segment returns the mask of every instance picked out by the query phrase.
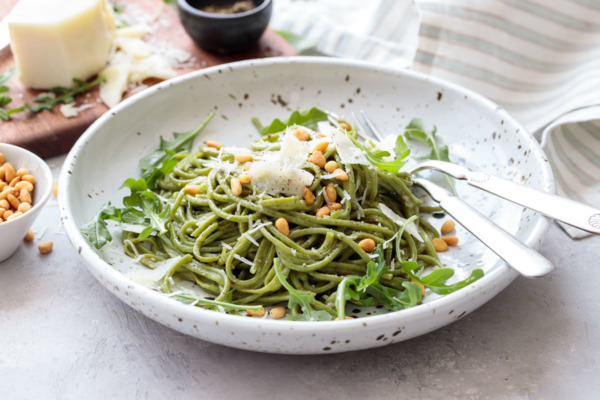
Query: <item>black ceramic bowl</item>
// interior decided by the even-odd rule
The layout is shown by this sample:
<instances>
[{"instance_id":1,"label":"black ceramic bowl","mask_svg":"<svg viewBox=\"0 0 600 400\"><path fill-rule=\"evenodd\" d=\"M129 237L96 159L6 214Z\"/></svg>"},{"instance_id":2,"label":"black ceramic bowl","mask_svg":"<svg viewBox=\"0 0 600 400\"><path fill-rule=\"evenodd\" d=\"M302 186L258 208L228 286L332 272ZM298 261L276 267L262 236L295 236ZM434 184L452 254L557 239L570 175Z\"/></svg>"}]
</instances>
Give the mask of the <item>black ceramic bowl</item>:
<instances>
[{"instance_id":1,"label":"black ceramic bowl","mask_svg":"<svg viewBox=\"0 0 600 400\"><path fill-rule=\"evenodd\" d=\"M218 14L204 11L200 9L210 5L232 5L236 0L177 0L179 15L183 26L190 36L199 47L208 51L221 54L227 54L246 51L252 48L266 29L272 13L272 0L252 0L256 8L244 12L231 14Z\"/></svg>"}]
</instances>

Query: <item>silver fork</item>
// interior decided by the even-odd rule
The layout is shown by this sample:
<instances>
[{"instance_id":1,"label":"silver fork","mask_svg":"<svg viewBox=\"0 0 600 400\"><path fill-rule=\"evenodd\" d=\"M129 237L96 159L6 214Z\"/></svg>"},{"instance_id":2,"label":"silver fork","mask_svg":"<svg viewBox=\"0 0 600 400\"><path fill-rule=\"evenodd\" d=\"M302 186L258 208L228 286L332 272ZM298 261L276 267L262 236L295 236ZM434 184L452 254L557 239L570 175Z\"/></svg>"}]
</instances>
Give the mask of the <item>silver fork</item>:
<instances>
[{"instance_id":1,"label":"silver fork","mask_svg":"<svg viewBox=\"0 0 600 400\"><path fill-rule=\"evenodd\" d=\"M519 241L492 221L447 190L427 180L420 178L414 178L413 182L427 192L433 200L439 203L440 207L508 264L524 276L529 277L537 277L545 275L553 269L553 264L534 250ZM360 114L375 137L384 138L363 110ZM411 171L411 175L428 167L423 163ZM357 127L364 131L365 127L355 117L357 121ZM367 140L372 140L372 137L359 133L359 135ZM331 118L337 118L334 113Z\"/></svg>"}]
</instances>

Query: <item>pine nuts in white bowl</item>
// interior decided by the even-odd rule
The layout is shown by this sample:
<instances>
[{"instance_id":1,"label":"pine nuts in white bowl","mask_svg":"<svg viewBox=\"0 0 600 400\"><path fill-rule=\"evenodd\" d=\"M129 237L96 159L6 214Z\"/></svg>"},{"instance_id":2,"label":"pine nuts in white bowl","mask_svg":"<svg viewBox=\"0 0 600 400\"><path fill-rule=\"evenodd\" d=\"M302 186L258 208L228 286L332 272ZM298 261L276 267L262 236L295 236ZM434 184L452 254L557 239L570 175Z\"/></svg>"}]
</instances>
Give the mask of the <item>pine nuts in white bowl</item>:
<instances>
[{"instance_id":1,"label":"pine nuts in white bowl","mask_svg":"<svg viewBox=\"0 0 600 400\"><path fill-rule=\"evenodd\" d=\"M0 262L8 258L16 251L44 205L50 196L53 184L52 174L46 163L36 155L25 149L12 145L0 143L0 258Z\"/></svg>"}]
</instances>

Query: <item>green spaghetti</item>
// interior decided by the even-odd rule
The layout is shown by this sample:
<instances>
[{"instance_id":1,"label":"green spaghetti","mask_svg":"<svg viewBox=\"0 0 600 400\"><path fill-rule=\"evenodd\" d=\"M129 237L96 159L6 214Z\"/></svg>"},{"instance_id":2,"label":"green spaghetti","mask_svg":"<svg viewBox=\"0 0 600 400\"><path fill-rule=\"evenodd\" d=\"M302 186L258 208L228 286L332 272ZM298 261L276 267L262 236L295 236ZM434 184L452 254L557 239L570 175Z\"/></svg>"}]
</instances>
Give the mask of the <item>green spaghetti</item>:
<instances>
[{"instance_id":1,"label":"green spaghetti","mask_svg":"<svg viewBox=\"0 0 600 400\"><path fill-rule=\"evenodd\" d=\"M478 269L466 280L450 285L444 283L454 272L442 267L430 239L440 235L419 213L431 211L412 193L410 175L397 171L402 163L388 152L369 145L356 146L355 132L331 127L328 135L318 131L314 121L289 121L255 142L247 149L222 147L217 143L208 143L190 152L192 140L210 119L190 134L178 134L172 143L161 139L161 148L140 162L144 176L140 179L128 179L124 184L132 193L123 200L125 208L117 208L108 203L82 231L97 248L112 239L104 221L110 219L127 223L121 234L126 254L153 270L163 270L158 286L161 291L178 300L198 306L226 312L261 315L266 307L288 303L288 318L299 320L345 319L347 303L369 306L382 305L391 310L400 310L420 303L427 289L440 294L450 293L478 279L483 273ZM355 144L349 149L344 138ZM314 110L301 115L315 115Z\"/></svg>"}]
</instances>

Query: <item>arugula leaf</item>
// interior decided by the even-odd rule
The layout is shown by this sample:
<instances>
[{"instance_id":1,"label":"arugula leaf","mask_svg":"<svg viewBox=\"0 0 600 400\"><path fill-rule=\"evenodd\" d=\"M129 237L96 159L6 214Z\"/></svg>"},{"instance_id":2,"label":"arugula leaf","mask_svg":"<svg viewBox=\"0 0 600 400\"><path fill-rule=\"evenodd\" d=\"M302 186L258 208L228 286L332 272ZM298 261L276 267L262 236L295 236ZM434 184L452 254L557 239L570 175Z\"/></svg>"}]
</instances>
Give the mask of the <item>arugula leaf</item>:
<instances>
[{"instance_id":1,"label":"arugula leaf","mask_svg":"<svg viewBox=\"0 0 600 400\"><path fill-rule=\"evenodd\" d=\"M62 87L57 87L50 89L50 93L58 94L58 96L53 97L47 94L45 95L40 95L33 98L34 104L25 104L19 107L7 110L0 110L0 118L4 121L8 121L11 119L11 115L28 109L35 113L45 110L52 110L58 103L69 103L73 102L76 95L87 91L101 82L105 82L105 78L102 76L98 76L97 78L89 82L85 82L74 78L75 85L73 88L69 89ZM8 103L4 100L0 100L0 103L5 103L6 106L12 99L8 98ZM0 75L0 82L3 78Z\"/></svg>"},{"instance_id":2,"label":"arugula leaf","mask_svg":"<svg viewBox=\"0 0 600 400\"><path fill-rule=\"evenodd\" d=\"M174 133L174 139L170 141L166 140L161 136L159 148L150 154L141 159L139 165L143 172L142 176L146 181L148 188L154 188L156 180L159 176L170 173L178 161L175 157L175 154L184 151L190 152L194 140L198 134L202 131L214 116L214 113L211 112L201 125L193 131L185 133Z\"/></svg>"},{"instance_id":3,"label":"arugula leaf","mask_svg":"<svg viewBox=\"0 0 600 400\"><path fill-rule=\"evenodd\" d=\"M111 219L117 221L122 221L122 210L110 204L110 202L106 202L90 221L80 228L81 232L98 250L113 239L104 221L107 219Z\"/></svg>"},{"instance_id":4,"label":"arugula leaf","mask_svg":"<svg viewBox=\"0 0 600 400\"><path fill-rule=\"evenodd\" d=\"M5 72L1 74L0 75L0 85L4 85L10 81L14 76L16 73L16 67L12 67Z\"/></svg>"},{"instance_id":5,"label":"arugula leaf","mask_svg":"<svg viewBox=\"0 0 600 400\"><path fill-rule=\"evenodd\" d=\"M260 305L256 306L250 305L241 305L235 304L229 301L220 301L207 299L199 296L194 292L190 290L180 286L177 293L170 296L170 297L187 304L191 304L205 308L211 309L217 311L223 310L225 312L248 310L257 311L261 310L264 307ZM232 291L227 294L229 298Z\"/></svg>"},{"instance_id":6,"label":"arugula leaf","mask_svg":"<svg viewBox=\"0 0 600 400\"><path fill-rule=\"evenodd\" d=\"M316 310L311 306L312 296L306 295L300 292L287 282L286 278L280 270L280 259L275 258L273 267L277 277L281 283L288 292L290 297L288 303L288 308L293 309L298 305L301 306L302 314L288 317L294 320L314 321L331 320L332 316L325 310Z\"/></svg>"},{"instance_id":7,"label":"arugula leaf","mask_svg":"<svg viewBox=\"0 0 600 400\"><path fill-rule=\"evenodd\" d=\"M482 269L476 269L472 270L471 275L464 280L448 285L444 283L454 275L454 270L447 268L442 268L434 270L431 273L424 277L420 277L412 272L418 267L417 262L403 262L402 265L403 270L414 280L419 283L428 288L437 294L444 295L452 293L471 284L485 275Z\"/></svg>"},{"instance_id":8,"label":"arugula leaf","mask_svg":"<svg viewBox=\"0 0 600 400\"><path fill-rule=\"evenodd\" d=\"M257 119L253 117L253 122L259 131L261 135L265 135L277 133L284 131L287 127L295 124L304 126L315 131L317 128L317 123L328 120L327 113L315 107L314 107L306 111L294 111L286 121L282 121L278 119L273 120L269 126L263 127Z\"/></svg>"},{"instance_id":9,"label":"arugula leaf","mask_svg":"<svg viewBox=\"0 0 600 400\"><path fill-rule=\"evenodd\" d=\"M406 145L401 136L398 136L394 150L396 154L397 158L391 161L384 161L383 158L391 155L388 151L378 150L371 150L359 142L354 136L354 130L347 132L346 133L355 146L359 148L364 153L367 160L375 166L385 171L397 173L406 162L405 159L410 153L410 149Z\"/></svg>"},{"instance_id":10,"label":"arugula leaf","mask_svg":"<svg viewBox=\"0 0 600 400\"><path fill-rule=\"evenodd\" d=\"M435 124L430 132L425 127L423 120L419 118L413 118L405 128L405 135L407 139L423 142L430 146L431 150L429 155L422 158L427 159L445 161L449 162L449 153L448 146L439 146L436 140L436 136L437 129ZM457 195L454 183L450 177L444 174L449 186L454 194Z\"/></svg>"},{"instance_id":11,"label":"arugula leaf","mask_svg":"<svg viewBox=\"0 0 600 400\"><path fill-rule=\"evenodd\" d=\"M422 299L422 294L420 288L414 282L403 282L404 291L384 286L380 281L381 277L387 270L383 253L382 247L378 246L375 251L377 255L376 261L370 261L367 265L367 270L365 276L361 277L355 276L349 276L344 278L338 286L336 298L336 307L338 314L340 320L345 318L345 306L347 301L352 300L357 301L364 305L370 305L374 300L391 310L399 310L412 307L419 303Z\"/></svg>"}]
</instances>

